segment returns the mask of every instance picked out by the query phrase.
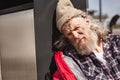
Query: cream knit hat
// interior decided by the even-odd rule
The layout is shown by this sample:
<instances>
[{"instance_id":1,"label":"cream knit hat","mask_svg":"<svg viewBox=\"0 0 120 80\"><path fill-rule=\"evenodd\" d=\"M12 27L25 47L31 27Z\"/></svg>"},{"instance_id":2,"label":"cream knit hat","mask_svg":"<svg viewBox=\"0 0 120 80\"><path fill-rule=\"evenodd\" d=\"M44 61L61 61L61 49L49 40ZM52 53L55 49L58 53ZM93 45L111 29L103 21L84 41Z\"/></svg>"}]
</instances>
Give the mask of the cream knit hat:
<instances>
[{"instance_id":1,"label":"cream knit hat","mask_svg":"<svg viewBox=\"0 0 120 80\"><path fill-rule=\"evenodd\" d=\"M75 8L74 7L72 4L70 0L59 0L57 5L56 12L56 17L57 27L60 32L61 32L61 27L62 29L63 24L73 17L78 15L82 14L82 11Z\"/></svg>"}]
</instances>

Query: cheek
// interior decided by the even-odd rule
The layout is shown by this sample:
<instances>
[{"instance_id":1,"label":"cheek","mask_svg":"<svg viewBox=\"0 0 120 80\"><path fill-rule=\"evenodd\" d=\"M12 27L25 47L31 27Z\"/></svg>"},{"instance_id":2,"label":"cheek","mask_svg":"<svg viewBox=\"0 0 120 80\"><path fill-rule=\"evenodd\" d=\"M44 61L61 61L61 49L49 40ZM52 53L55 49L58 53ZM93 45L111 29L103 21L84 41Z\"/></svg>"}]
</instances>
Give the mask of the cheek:
<instances>
[{"instance_id":1,"label":"cheek","mask_svg":"<svg viewBox=\"0 0 120 80\"><path fill-rule=\"evenodd\" d=\"M70 43L74 43L74 38L71 36L66 36L66 37L69 41Z\"/></svg>"},{"instance_id":2,"label":"cheek","mask_svg":"<svg viewBox=\"0 0 120 80\"><path fill-rule=\"evenodd\" d=\"M92 35L92 31L89 29L87 30L86 31L86 35L88 36Z\"/></svg>"},{"instance_id":3,"label":"cheek","mask_svg":"<svg viewBox=\"0 0 120 80\"><path fill-rule=\"evenodd\" d=\"M67 36L67 38L68 40L73 42L73 37L71 36Z\"/></svg>"}]
</instances>

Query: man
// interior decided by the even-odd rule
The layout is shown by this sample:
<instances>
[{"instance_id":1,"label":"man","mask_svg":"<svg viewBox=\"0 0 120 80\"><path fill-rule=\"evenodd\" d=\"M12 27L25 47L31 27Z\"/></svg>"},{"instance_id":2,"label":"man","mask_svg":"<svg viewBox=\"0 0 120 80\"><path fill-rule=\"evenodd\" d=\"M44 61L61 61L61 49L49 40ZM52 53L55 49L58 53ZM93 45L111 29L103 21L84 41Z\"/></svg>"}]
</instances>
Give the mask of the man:
<instances>
[{"instance_id":1,"label":"man","mask_svg":"<svg viewBox=\"0 0 120 80\"><path fill-rule=\"evenodd\" d=\"M55 42L55 45L58 49L59 50L54 53L54 57L53 60L55 64L55 67L53 68L50 67L52 74L52 80L120 80L120 36L118 35L108 35L108 30L104 26L97 23L89 19L87 15L83 12L73 7L72 2L71 4L70 0L59 0L56 10L56 17L57 27L59 30L63 35L62 39L59 39L59 40Z\"/></svg>"}]
</instances>

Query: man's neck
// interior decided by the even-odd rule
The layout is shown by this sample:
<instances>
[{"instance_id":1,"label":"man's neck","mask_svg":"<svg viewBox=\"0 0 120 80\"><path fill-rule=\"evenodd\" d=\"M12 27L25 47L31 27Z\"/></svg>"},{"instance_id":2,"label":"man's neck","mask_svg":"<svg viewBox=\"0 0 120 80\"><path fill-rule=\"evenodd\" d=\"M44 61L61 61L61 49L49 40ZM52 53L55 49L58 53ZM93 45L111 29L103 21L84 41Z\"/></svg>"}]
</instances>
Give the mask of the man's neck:
<instances>
[{"instance_id":1,"label":"man's neck","mask_svg":"<svg viewBox=\"0 0 120 80\"><path fill-rule=\"evenodd\" d=\"M103 53L103 45L102 41L98 43L96 43L96 46L94 50L92 51L95 53Z\"/></svg>"}]
</instances>

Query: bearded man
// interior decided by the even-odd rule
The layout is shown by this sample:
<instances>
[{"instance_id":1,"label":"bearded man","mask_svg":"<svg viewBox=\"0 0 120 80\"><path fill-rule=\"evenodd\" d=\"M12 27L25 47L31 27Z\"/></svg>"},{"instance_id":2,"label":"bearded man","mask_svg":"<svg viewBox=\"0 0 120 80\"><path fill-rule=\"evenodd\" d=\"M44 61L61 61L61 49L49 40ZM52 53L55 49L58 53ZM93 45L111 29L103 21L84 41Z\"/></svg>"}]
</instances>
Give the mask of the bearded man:
<instances>
[{"instance_id":1,"label":"bearded man","mask_svg":"<svg viewBox=\"0 0 120 80\"><path fill-rule=\"evenodd\" d=\"M50 71L52 75L52 80L120 80L120 36L118 35L107 34L108 32L107 28L100 24L94 21L87 15L84 12L73 7L72 2L71 4L70 0L59 0L56 10L56 17L57 27L59 31L63 34L61 38L57 41L56 40L55 45L58 49L59 50L55 52L54 55L53 59L55 64L54 66L54 70L52 70Z\"/></svg>"}]
</instances>

